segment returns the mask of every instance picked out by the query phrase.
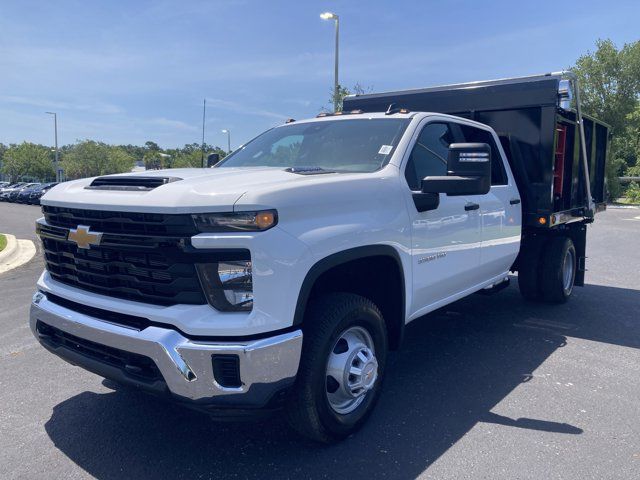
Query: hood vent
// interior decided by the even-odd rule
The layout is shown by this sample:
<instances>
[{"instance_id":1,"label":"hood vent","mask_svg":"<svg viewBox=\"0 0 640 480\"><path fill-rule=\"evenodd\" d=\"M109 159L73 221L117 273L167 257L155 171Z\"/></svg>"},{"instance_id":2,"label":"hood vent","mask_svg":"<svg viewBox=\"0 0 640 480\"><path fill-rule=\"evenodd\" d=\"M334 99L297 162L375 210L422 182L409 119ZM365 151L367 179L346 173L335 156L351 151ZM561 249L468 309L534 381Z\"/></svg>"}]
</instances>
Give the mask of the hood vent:
<instances>
[{"instance_id":1,"label":"hood vent","mask_svg":"<svg viewBox=\"0 0 640 480\"><path fill-rule=\"evenodd\" d=\"M327 170L321 167L301 166L296 167L290 167L285 169L284 171L301 175L315 175L322 174L337 173L332 170Z\"/></svg>"},{"instance_id":2,"label":"hood vent","mask_svg":"<svg viewBox=\"0 0 640 480\"><path fill-rule=\"evenodd\" d=\"M85 187L86 189L99 190L137 191L149 191L166 184L181 180L181 178L175 177L141 176L133 176L107 176L95 178L90 185Z\"/></svg>"}]
</instances>

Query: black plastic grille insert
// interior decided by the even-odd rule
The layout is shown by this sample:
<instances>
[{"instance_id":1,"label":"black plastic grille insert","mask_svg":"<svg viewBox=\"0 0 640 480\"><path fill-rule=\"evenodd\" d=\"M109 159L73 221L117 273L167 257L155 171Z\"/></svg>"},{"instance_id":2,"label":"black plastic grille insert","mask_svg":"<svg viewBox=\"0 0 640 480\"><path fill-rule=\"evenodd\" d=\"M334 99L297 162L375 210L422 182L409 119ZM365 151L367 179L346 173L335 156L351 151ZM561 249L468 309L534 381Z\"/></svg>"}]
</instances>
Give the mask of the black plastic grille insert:
<instances>
[{"instance_id":1,"label":"black plastic grille insert","mask_svg":"<svg viewBox=\"0 0 640 480\"><path fill-rule=\"evenodd\" d=\"M105 233L149 235L164 235L184 237L189 237L199 233L190 214L168 214L108 211L102 210L76 209L44 205L42 209L47 225L67 228L75 228L79 225L90 226L92 230Z\"/></svg>"}]
</instances>

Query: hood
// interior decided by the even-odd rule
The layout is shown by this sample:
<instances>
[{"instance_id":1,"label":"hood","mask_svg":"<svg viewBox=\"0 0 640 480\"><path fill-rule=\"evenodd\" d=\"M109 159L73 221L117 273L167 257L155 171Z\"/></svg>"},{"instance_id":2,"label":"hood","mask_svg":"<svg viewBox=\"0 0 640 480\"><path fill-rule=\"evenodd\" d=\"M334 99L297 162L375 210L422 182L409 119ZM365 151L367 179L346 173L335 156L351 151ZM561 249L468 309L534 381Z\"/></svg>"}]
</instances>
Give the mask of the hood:
<instances>
[{"instance_id":1,"label":"hood","mask_svg":"<svg viewBox=\"0 0 640 480\"><path fill-rule=\"evenodd\" d=\"M329 175L300 175L288 172L282 168L268 167L246 167L242 168L182 169L159 170L103 176L99 178L124 177L134 179L138 177L159 177L172 178L170 182L146 191L96 189L88 188L96 177L61 183L45 193L40 202L44 205L75 208L120 211L140 211L160 213L187 213L229 211L242 195L254 189L275 188L283 184L313 182L315 178Z\"/></svg>"}]
</instances>

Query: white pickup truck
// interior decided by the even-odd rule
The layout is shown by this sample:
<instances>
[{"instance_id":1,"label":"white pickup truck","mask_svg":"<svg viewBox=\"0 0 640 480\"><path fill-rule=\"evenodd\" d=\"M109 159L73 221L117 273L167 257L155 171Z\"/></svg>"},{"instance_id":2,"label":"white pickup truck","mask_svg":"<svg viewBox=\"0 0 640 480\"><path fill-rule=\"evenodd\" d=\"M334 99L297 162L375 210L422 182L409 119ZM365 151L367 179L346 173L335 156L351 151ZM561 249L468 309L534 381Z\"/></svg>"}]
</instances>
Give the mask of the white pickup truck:
<instances>
[{"instance_id":1,"label":"white pickup truck","mask_svg":"<svg viewBox=\"0 0 640 480\"><path fill-rule=\"evenodd\" d=\"M71 363L118 382L173 399L217 416L244 416L283 408L295 430L324 443L345 437L362 425L380 396L388 350L400 347L406 323L479 290L497 290L507 285L510 271L520 271L521 288L527 298L564 302L584 268L584 246L580 236L593 216L589 210L537 213L529 228L523 218L523 196L500 138L490 126L460 116L412 111L402 105L383 112L354 111L287 123L261 134L211 169L178 169L83 179L59 184L42 198L44 217L36 222L45 252L46 270L38 281L31 309L30 327L44 347ZM572 116L554 106L554 115ZM577 150L571 161L580 162Z\"/></svg>"}]
</instances>

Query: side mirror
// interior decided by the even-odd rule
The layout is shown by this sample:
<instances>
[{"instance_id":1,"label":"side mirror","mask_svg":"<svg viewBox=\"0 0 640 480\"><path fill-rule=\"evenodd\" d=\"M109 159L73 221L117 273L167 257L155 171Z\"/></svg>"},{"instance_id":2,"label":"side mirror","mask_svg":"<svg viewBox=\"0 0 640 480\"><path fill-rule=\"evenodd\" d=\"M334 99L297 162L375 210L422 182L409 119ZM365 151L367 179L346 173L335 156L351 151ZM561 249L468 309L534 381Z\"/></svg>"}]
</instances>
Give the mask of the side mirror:
<instances>
[{"instance_id":1,"label":"side mirror","mask_svg":"<svg viewBox=\"0 0 640 480\"><path fill-rule=\"evenodd\" d=\"M220 160L220 154L216 153L213 153L208 155L207 160L207 167L210 168L217 164Z\"/></svg>"},{"instance_id":2,"label":"side mirror","mask_svg":"<svg viewBox=\"0 0 640 480\"><path fill-rule=\"evenodd\" d=\"M473 195L485 194L489 192L491 184L491 150L489 145L484 143L458 143L450 145L449 149L447 167L447 176L429 176L423 179L421 185L423 193L444 193L450 196Z\"/></svg>"}]
</instances>

